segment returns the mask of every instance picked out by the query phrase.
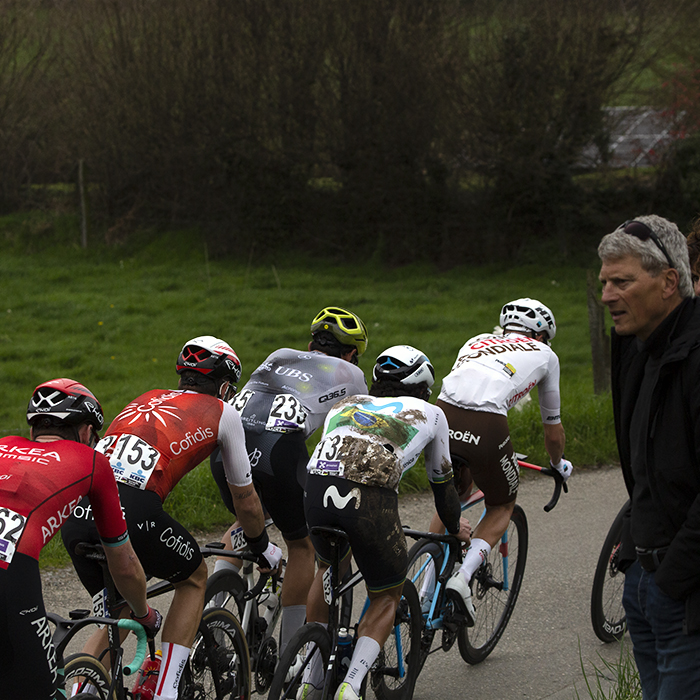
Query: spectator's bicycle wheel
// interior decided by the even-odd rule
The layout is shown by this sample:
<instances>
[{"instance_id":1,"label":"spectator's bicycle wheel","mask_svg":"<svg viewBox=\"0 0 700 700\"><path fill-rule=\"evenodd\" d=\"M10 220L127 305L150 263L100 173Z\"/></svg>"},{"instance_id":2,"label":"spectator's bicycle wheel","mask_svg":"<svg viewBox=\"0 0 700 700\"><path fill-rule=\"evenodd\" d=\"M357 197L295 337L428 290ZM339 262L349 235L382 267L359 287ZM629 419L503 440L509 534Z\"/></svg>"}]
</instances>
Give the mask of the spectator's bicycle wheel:
<instances>
[{"instance_id":1,"label":"spectator's bicycle wheel","mask_svg":"<svg viewBox=\"0 0 700 700\"><path fill-rule=\"evenodd\" d=\"M622 603L622 599L624 584L624 575L618 570L618 559L621 540L622 526L624 514L629 505L629 500L618 513L612 524L601 549L594 576L591 598L591 619L594 632L601 641L608 643L619 640L623 637L626 629L626 618Z\"/></svg>"},{"instance_id":2,"label":"spectator's bicycle wheel","mask_svg":"<svg viewBox=\"0 0 700 700\"><path fill-rule=\"evenodd\" d=\"M461 656L467 663L474 664L482 662L494 649L506 628L517 601L523 578L527 556L528 540L528 528L526 516L521 507L516 504L510 520L508 528L499 545L493 547L489 557L475 573L471 582L472 598L476 611L476 621L473 627L463 627L458 633L458 643Z\"/></svg>"}]
</instances>

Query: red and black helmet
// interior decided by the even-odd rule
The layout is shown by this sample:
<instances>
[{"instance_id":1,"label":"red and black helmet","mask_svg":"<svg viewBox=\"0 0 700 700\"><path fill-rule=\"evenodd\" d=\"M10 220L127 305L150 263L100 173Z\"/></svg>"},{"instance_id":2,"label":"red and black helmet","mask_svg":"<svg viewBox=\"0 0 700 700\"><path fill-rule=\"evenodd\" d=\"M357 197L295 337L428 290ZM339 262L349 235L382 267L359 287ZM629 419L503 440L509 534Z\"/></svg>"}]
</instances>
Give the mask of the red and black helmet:
<instances>
[{"instance_id":1,"label":"red and black helmet","mask_svg":"<svg viewBox=\"0 0 700 700\"><path fill-rule=\"evenodd\" d=\"M242 370L240 361L234 350L225 342L212 336L200 336L189 341L185 344L177 360L177 373L180 374L185 371L189 370L198 372L210 378L219 384L224 380L228 380L235 385L240 379Z\"/></svg>"},{"instance_id":2,"label":"red and black helmet","mask_svg":"<svg viewBox=\"0 0 700 700\"><path fill-rule=\"evenodd\" d=\"M66 424L76 426L85 423L93 425L96 431L101 430L104 424L104 417L100 403L92 393L83 385L71 379L65 378L60 378L43 383L36 387L30 400L27 410L27 421L30 425L43 417L48 417Z\"/></svg>"}]
</instances>

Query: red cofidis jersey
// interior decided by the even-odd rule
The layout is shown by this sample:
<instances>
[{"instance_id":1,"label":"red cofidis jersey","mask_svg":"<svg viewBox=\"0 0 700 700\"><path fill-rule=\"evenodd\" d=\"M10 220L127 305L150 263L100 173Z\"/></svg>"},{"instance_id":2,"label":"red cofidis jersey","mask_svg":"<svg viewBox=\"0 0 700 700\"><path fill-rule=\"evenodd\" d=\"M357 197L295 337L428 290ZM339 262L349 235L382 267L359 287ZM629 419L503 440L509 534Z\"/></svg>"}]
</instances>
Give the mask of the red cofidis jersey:
<instances>
[{"instance_id":1,"label":"red cofidis jersey","mask_svg":"<svg viewBox=\"0 0 700 700\"><path fill-rule=\"evenodd\" d=\"M0 439L0 568L8 568L15 553L23 553L37 560L41 550L57 532L85 495L89 497L100 536L106 544L118 544L128 539L127 529L120 503L115 479L107 459L87 446L71 440L60 440L49 442L35 442L22 437L12 436Z\"/></svg>"},{"instance_id":2,"label":"red cofidis jersey","mask_svg":"<svg viewBox=\"0 0 700 700\"><path fill-rule=\"evenodd\" d=\"M96 448L107 456L118 481L143 490L155 491L163 501L185 474L193 469L210 455L218 444L220 447L228 482L239 487L252 483L250 466L245 446L245 437L239 414L232 406L212 396L185 390L154 390L144 394L128 404L114 420Z\"/></svg>"}]
</instances>

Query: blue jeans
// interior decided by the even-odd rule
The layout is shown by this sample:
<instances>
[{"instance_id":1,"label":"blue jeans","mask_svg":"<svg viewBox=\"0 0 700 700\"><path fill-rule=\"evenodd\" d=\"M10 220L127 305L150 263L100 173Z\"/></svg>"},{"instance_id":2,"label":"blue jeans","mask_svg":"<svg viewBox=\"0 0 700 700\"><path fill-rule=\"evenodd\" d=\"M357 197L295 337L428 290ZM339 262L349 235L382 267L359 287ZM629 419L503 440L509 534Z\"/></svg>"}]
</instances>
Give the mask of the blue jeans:
<instances>
[{"instance_id":1,"label":"blue jeans","mask_svg":"<svg viewBox=\"0 0 700 700\"><path fill-rule=\"evenodd\" d=\"M639 671L644 700L700 700L700 634L687 635L683 633L683 623L685 616L685 602L671 599L659 589L655 582L653 573L646 572L636 561L626 572L623 599L636 664Z\"/></svg>"}]
</instances>

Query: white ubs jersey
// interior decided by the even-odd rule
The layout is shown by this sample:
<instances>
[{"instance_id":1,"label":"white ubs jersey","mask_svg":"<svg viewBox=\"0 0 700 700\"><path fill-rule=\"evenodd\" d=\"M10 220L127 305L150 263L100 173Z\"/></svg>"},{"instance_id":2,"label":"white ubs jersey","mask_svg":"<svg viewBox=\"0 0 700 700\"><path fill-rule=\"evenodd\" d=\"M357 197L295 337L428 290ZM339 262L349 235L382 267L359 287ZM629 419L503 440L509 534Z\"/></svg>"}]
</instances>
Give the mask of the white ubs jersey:
<instances>
[{"instance_id":1,"label":"white ubs jersey","mask_svg":"<svg viewBox=\"0 0 700 700\"><path fill-rule=\"evenodd\" d=\"M558 357L548 345L514 332L509 332L504 335L482 334L471 339L462 347L450 373L444 378L439 399L464 409L504 414L537 385L542 421L546 424L561 423L559 382L560 368Z\"/></svg>"},{"instance_id":2,"label":"white ubs jersey","mask_svg":"<svg viewBox=\"0 0 700 700\"><path fill-rule=\"evenodd\" d=\"M314 351L305 351L283 348L272 353L253 373L243 389L234 398L233 405L240 413L245 430L258 434L266 430L277 432L288 432L303 431L305 439L321 426L326 415L335 402L343 397L368 391L364 374L358 367L344 360Z\"/></svg>"},{"instance_id":3,"label":"white ubs jersey","mask_svg":"<svg viewBox=\"0 0 700 700\"><path fill-rule=\"evenodd\" d=\"M368 395L358 395L342 400L335 404L327 416L323 428L323 435L307 465L308 473L326 476L336 476L367 485L388 487L397 490L402 474L415 464L424 450L426 471L431 482L440 483L453 478L449 450L449 435L446 417L439 407L417 398L408 396L390 397L375 397Z\"/></svg>"}]
</instances>

